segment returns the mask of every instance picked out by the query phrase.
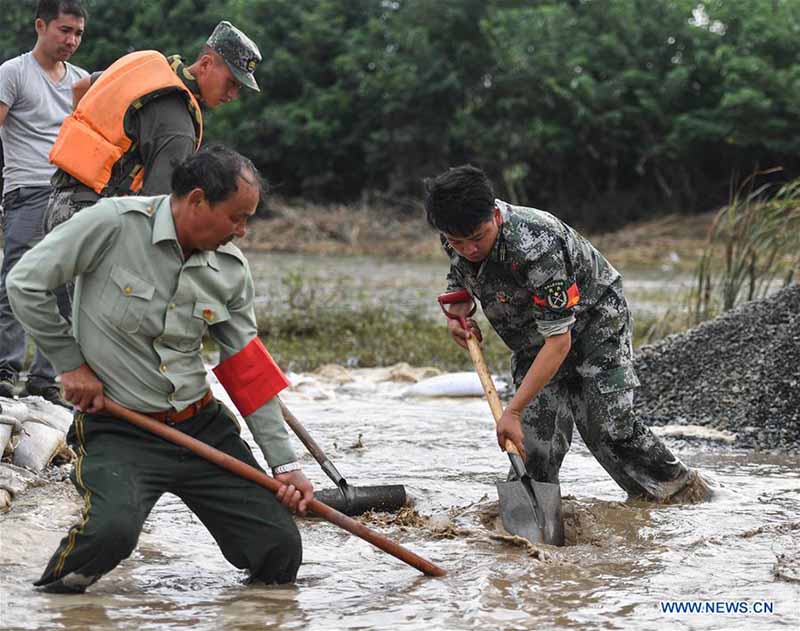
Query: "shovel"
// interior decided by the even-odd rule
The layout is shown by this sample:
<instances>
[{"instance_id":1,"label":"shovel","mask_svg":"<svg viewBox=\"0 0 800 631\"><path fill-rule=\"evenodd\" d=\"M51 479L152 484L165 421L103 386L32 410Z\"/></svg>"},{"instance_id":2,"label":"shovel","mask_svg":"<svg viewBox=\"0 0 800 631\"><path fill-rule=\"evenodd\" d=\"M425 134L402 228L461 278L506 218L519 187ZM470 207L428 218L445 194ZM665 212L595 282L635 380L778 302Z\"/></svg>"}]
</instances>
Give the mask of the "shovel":
<instances>
[{"instance_id":1,"label":"shovel","mask_svg":"<svg viewBox=\"0 0 800 631\"><path fill-rule=\"evenodd\" d=\"M106 398L105 403L105 411L115 416L191 451L197 455L239 476L250 480L275 493L281 488L282 484L262 471L183 432L142 414L130 410ZM445 576L445 570L392 540L378 533L315 498L308 502L308 510L366 541L429 576Z\"/></svg>"},{"instance_id":2,"label":"shovel","mask_svg":"<svg viewBox=\"0 0 800 631\"><path fill-rule=\"evenodd\" d=\"M505 449L517 479L497 483L501 518L505 529L510 533L524 538L533 543L545 543L558 546L565 545L561 507L560 485L551 483L538 482L531 479L524 462L513 442L507 439ZM503 412L502 405L483 356L478 340L473 334L466 339L470 355L484 390L495 421L499 421ZM444 293L437 298L446 317L458 320L465 331L469 331L466 319L475 313L476 306L470 294L465 290ZM467 315L456 314L447 309L447 304L462 304L473 303Z\"/></svg>"},{"instance_id":3,"label":"shovel","mask_svg":"<svg viewBox=\"0 0 800 631\"><path fill-rule=\"evenodd\" d=\"M347 515L354 516L370 511L394 512L405 506L407 498L405 488L401 485L365 486L351 486L344 478L299 421L279 399L281 409L284 419L316 460L326 474L337 486L337 490L325 489L315 493L315 497L326 504Z\"/></svg>"}]
</instances>

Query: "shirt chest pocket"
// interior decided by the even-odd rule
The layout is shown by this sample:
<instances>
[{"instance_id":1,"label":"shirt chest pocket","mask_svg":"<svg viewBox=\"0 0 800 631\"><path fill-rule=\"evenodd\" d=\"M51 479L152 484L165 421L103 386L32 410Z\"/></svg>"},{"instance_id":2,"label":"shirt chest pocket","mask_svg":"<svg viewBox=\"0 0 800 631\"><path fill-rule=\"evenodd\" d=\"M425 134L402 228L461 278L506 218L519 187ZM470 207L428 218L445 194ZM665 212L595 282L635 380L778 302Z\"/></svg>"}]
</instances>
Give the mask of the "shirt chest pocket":
<instances>
[{"instance_id":1,"label":"shirt chest pocket","mask_svg":"<svg viewBox=\"0 0 800 631\"><path fill-rule=\"evenodd\" d=\"M527 322L533 317L533 302L532 293L525 289L510 284L495 288L491 291L484 290L483 309L490 321L518 321Z\"/></svg>"},{"instance_id":2,"label":"shirt chest pocket","mask_svg":"<svg viewBox=\"0 0 800 631\"><path fill-rule=\"evenodd\" d=\"M111 270L109 280L105 294L107 308L109 309L109 317L113 324L123 331L129 333L135 333L139 331L144 316L153 298L155 290L154 286L118 265L114 265Z\"/></svg>"},{"instance_id":3,"label":"shirt chest pocket","mask_svg":"<svg viewBox=\"0 0 800 631\"><path fill-rule=\"evenodd\" d=\"M197 300L192 307L191 313L191 317L187 319L186 337L181 342L182 345L190 345L194 348L199 347L203 337L207 332L209 327L222 323L230 319L230 315L225 305L218 302L203 300Z\"/></svg>"}]
</instances>

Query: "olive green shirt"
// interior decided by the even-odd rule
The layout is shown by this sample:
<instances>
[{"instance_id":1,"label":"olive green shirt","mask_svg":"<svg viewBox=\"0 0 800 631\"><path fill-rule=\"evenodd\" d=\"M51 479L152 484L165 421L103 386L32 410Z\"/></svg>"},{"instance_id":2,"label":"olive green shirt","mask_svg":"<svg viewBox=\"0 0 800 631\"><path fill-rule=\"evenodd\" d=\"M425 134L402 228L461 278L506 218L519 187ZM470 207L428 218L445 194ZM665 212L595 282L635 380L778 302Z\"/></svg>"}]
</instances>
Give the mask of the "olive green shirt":
<instances>
[{"instance_id":1,"label":"olive green shirt","mask_svg":"<svg viewBox=\"0 0 800 631\"><path fill-rule=\"evenodd\" d=\"M224 361L246 346L257 334L254 311L254 285L247 261L238 248L228 243L213 251L196 251L185 259L177 239L169 196L106 198L60 225L24 255L8 276L7 291L14 313L60 374L88 364L102 382L107 396L122 405L143 412L182 409L202 397L209 387L201 352L203 336L207 331L220 347L220 361ZM277 401L272 399L245 419L271 467L295 460ZM52 290L77 277L72 326L60 315Z\"/></svg>"}]
</instances>

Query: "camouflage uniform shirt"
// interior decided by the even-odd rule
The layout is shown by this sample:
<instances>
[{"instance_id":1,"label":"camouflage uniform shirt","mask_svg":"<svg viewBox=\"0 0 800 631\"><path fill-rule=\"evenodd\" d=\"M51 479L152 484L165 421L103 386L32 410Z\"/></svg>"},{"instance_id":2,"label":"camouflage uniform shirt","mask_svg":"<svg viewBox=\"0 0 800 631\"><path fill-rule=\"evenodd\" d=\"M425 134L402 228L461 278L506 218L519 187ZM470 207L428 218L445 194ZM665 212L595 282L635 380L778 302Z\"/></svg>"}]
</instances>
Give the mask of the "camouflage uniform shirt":
<instances>
[{"instance_id":1,"label":"camouflage uniform shirt","mask_svg":"<svg viewBox=\"0 0 800 631\"><path fill-rule=\"evenodd\" d=\"M478 265L461 257L444 241L451 265L448 277L448 290L467 289L480 303L487 319L512 352L512 372L518 385L547 337L571 331L572 349L553 380L557 380L576 371L583 377L591 377L610 368L623 368L622 377L632 385L639 385L630 365L630 336L625 340L621 333L630 329L630 315L622 290L621 275L592 244L573 229L549 213L537 209L514 206L496 199L504 220L490 255Z\"/></svg>"}]
</instances>

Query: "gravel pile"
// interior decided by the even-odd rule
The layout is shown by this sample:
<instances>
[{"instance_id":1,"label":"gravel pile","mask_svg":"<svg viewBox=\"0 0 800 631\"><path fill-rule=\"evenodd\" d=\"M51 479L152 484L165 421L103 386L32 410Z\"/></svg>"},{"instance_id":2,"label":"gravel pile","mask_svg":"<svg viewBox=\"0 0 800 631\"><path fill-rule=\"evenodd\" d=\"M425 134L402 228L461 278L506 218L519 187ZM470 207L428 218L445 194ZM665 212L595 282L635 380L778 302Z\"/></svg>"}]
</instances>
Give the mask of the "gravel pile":
<instances>
[{"instance_id":1,"label":"gravel pile","mask_svg":"<svg viewBox=\"0 0 800 631\"><path fill-rule=\"evenodd\" d=\"M793 285L765 299L748 303L684 333L670 336L656 343L639 349L634 362L643 386L637 392L637 407L645 422L652 425L679 424L700 425L733 432L737 435L735 446L768 450L800 451L800 285Z\"/></svg>"}]
</instances>

